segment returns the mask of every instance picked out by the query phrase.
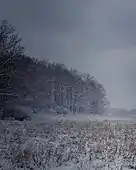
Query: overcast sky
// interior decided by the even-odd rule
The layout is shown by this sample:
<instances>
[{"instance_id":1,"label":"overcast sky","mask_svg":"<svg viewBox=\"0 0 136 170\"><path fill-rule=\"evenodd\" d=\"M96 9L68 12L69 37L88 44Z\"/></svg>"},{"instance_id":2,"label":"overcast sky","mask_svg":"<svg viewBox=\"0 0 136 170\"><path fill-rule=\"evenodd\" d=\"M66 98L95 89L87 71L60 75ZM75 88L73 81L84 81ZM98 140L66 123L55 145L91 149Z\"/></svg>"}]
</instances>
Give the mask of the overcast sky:
<instances>
[{"instance_id":1,"label":"overcast sky","mask_svg":"<svg viewBox=\"0 0 136 170\"><path fill-rule=\"evenodd\" d=\"M106 90L113 107L130 108L136 108L136 0L0 0L0 19L7 19L10 23L16 27L23 39L23 44L25 45L27 54L42 59L48 58L50 60L63 63L69 67L76 68L80 71L89 73L95 76L98 81L103 84Z\"/></svg>"}]
</instances>

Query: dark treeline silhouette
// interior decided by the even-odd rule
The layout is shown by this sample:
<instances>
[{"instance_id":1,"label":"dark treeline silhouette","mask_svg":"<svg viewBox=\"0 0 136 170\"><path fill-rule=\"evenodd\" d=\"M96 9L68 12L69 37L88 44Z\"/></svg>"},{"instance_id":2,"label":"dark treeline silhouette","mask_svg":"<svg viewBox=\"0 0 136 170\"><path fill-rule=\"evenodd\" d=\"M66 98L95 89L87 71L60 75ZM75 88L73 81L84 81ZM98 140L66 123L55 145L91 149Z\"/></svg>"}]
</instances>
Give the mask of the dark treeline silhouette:
<instances>
[{"instance_id":1,"label":"dark treeline silhouette","mask_svg":"<svg viewBox=\"0 0 136 170\"><path fill-rule=\"evenodd\" d=\"M88 74L82 74L77 71L72 69L68 69L65 65L56 63L52 63L46 60L42 61L38 59L34 58L30 56L26 56L25 53L24 47L21 46L21 39L15 29L5 20L2 20L0 27L0 104L1 112L6 108L10 106L25 105L32 107L33 111L36 111L36 108L40 107L49 109L51 108L55 110L58 106L65 108L73 113L76 112L83 111L81 112L99 113L103 110L108 103L105 90L102 85L98 83L95 79Z\"/></svg>"}]
</instances>

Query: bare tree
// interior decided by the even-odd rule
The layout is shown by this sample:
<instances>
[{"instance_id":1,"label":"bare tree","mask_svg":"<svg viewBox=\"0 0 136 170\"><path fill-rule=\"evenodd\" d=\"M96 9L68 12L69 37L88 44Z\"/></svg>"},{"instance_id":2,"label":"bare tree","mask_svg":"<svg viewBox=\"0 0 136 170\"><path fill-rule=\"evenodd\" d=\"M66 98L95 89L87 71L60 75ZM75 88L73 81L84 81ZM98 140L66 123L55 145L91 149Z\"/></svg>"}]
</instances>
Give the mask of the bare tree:
<instances>
[{"instance_id":1,"label":"bare tree","mask_svg":"<svg viewBox=\"0 0 136 170\"><path fill-rule=\"evenodd\" d=\"M16 58L24 53L24 47L23 47L20 45L21 39L15 29L15 28L10 25L7 21L8 20L2 20L0 26L0 99L4 102L0 102L3 103L9 99L10 97L12 101L13 100L12 97L17 97L17 94L15 93L16 89L14 86L15 83L17 78L17 71L15 66Z\"/></svg>"},{"instance_id":2,"label":"bare tree","mask_svg":"<svg viewBox=\"0 0 136 170\"><path fill-rule=\"evenodd\" d=\"M1 21L0 30L0 54L6 56L4 55L11 57L19 55L22 55L24 52L24 47L21 46L20 43L22 39L18 36L18 34L15 29L15 28L10 25L7 21L8 20L3 20Z\"/></svg>"}]
</instances>

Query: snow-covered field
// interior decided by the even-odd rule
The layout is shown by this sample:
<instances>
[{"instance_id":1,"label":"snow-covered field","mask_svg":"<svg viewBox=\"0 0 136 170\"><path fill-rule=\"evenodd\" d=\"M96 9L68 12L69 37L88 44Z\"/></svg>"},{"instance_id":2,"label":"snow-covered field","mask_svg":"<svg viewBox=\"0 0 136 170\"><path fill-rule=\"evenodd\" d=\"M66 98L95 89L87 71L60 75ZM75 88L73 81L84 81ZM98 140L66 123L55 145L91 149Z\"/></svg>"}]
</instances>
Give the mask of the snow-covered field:
<instances>
[{"instance_id":1,"label":"snow-covered field","mask_svg":"<svg viewBox=\"0 0 136 170\"><path fill-rule=\"evenodd\" d=\"M97 115L81 114L77 114L73 115L67 116L54 117L52 118L58 119L69 120L74 121L72 120L79 121L93 121L97 120L101 121L106 120L112 120L110 121L114 120L129 121L134 121L132 120L136 121L136 117L132 115L124 115L126 116L118 115L112 115L108 114L110 115L106 114L101 116Z\"/></svg>"},{"instance_id":2,"label":"snow-covered field","mask_svg":"<svg viewBox=\"0 0 136 170\"><path fill-rule=\"evenodd\" d=\"M26 121L22 122L16 121L0 121L0 170L7 170L25 169L36 170L89 170L98 169L102 170L119 169L136 169L136 121L134 120L105 120L101 119L95 120L99 117L93 116L88 117L87 115L72 116L68 116L59 117L55 116L51 118L50 116L39 115L35 117L32 121Z\"/></svg>"}]
</instances>

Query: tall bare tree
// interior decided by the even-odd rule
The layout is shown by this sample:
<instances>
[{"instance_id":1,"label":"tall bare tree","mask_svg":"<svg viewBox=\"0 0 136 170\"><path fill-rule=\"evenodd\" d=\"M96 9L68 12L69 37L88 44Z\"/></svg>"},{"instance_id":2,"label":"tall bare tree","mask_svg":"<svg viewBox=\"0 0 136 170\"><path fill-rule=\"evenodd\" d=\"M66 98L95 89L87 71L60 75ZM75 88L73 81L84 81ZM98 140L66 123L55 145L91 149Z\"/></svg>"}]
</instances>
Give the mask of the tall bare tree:
<instances>
[{"instance_id":1,"label":"tall bare tree","mask_svg":"<svg viewBox=\"0 0 136 170\"><path fill-rule=\"evenodd\" d=\"M19 43L21 43L21 39L16 31L16 29L9 24L7 20L2 20L0 26L0 96L1 104L2 104L9 99L11 99L13 102L13 97L17 96L16 95L14 85L16 83L17 77L17 72L15 63L17 59L19 56L24 54L24 47Z\"/></svg>"}]
</instances>

